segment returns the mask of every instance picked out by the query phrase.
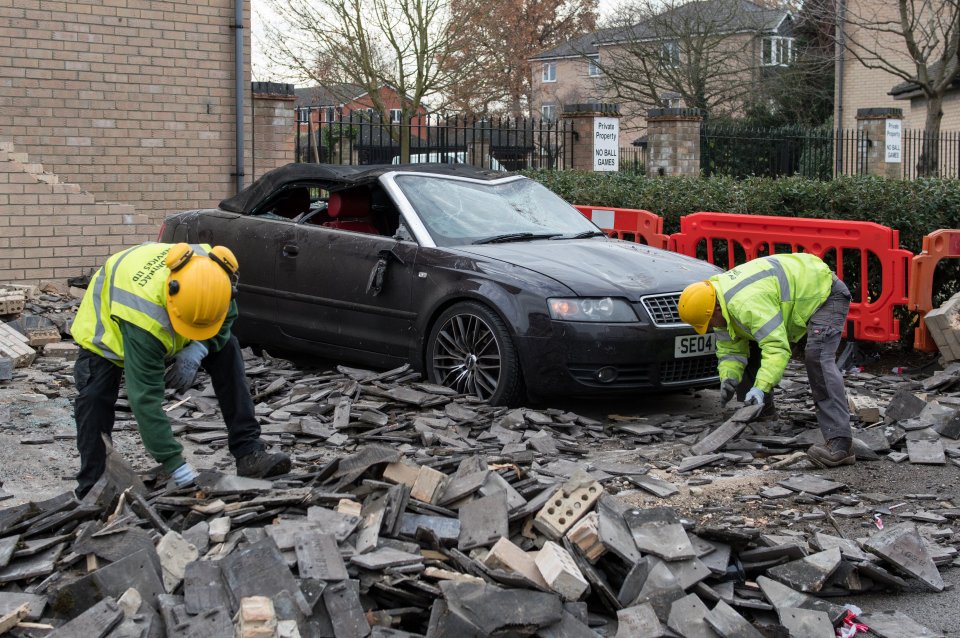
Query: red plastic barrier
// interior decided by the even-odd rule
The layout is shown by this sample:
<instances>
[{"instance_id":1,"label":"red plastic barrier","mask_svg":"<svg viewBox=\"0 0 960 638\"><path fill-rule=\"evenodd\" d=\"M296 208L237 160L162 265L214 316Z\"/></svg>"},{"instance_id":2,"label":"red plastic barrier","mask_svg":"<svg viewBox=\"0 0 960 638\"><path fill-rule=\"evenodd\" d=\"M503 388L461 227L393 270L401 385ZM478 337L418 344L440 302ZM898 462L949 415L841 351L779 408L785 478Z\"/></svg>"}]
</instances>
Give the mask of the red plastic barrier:
<instances>
[{"instance_id":1,"label":"red plastic barrier","mask_svg":"<svg viewBox=\"0 0 960 638\"><path fill-rule=\"evenodd\" d=\"M911 263L909 294L909 309L919 313L920 321L915 333L914 346L918 350L935 353L938 349L923 319L926 313L933 309L932 291L933 287L933 276L939 262L946 258L960 258L960 230L940 229L924 237L922 241L922 252L914 256Z\"/></svg>"},{"instance_id":2,"label":"red plastic barrier","mask_svg":"<svg viewBox=\"0 0 960 638\"><path fill-rule=\"evenodd\" d=\"M605 208L585 206L575 206L584 216L590 219L610 236L619 239L642 243L658 248L665 249L669 247L669 236L663 234L663 218L649 211L637 209L611 208Z\"/></svg>"},{"instance_id":3,"label":"red plastic barrier","mask_svg":"<svg viewBox=\"0 0 960 638\"><path fill-rule=\"evenodd\" d=\"M808 252L823 258L828 251L836 250L837 276L849 282L843 270L843 251L859 251L859 289L864 297L868 297L869 254L873 253L881 267L881 290L874 297L852 302L848 319L854 323L854 339L881 342L900 340L899 322L894 317L894 306L907 304L907 285L908 263L913 253L899 247L899 234L897 230L869 222L744 215L710 212L701 212L681 217L681 231L669 237L671 249L686 255L703 258L698 252L698 247L705 244L706 259L715 264L714 241L726 242L728 264L716 264L729 269L735 266L736 246L741 246L746 261L768 254L790 252Z\"/></svg>"}]
</instances>

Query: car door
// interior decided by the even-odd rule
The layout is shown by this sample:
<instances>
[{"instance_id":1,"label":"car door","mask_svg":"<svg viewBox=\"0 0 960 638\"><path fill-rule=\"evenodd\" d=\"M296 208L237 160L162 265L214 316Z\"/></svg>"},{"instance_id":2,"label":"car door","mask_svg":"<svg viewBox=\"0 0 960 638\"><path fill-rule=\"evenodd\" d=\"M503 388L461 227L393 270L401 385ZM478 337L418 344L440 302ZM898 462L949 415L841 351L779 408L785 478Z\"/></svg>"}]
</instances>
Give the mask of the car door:
<instances>
[{"instance_id":1,"label":"car door","mask_svg":"<svg viewBox=\"0 0 960 638\"><path fill-rule=\"evenodd\" d=\"M287 230L279 246L278 286L281 290L278 305L278 321L282 331L292 337L332 346L331 351L348 350L402 357L409 356L416 315L411 306L411 291L417 253L417 243L378 235L328 228L310 223L300 223Z\"/></svg>"},{"instance_id":2,"label":"car door","mask_svg":"<svg viewBox=\"0 0 960 638\"><path fill-rule=\"evenodd\" d=\"M242 318L238 326L241 338L261 327L274 326L277 310L277 293L276 289L277 261L275 246L279 232L285 227L294 225L286 220L278 221L255 216L218 211L210 215L198 215L197 241L214 245L225 245L233 251L238 260L239 276L237 302Z\"/></svg>"}]
</instances>

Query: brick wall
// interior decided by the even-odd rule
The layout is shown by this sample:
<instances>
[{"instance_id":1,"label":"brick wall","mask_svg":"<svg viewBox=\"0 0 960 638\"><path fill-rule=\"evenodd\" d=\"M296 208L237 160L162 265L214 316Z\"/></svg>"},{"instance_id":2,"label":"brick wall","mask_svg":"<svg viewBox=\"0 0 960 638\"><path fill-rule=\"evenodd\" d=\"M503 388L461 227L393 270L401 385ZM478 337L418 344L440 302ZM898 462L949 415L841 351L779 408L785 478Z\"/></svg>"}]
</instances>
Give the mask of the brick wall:
<instances>
[{"instance_id":1,"label":"brick wall","mask_svg":"<svg viewBox=\"0 0 960 638\"><path fill-rule=\"evenodd\" d=\"M294 154L295 108L296 98L293 85L262 82L254 82L253 87L252 100L253 124L248 134L254 139L255 152L252 163L246 167L247 178L246 183L250 183L272 169L292 161Z\"/></svg>"},{"instance_id":2,"label":"brick wall","mask_svg":"<svg viewBox=\"0 0 960 638\"><path fill-rule=\"evenodd\" d=\"M76 184L61 183L57 175L49 173L25 153L17 152L12 143L0 141L0 282L35 282L42 279L63 279L88 272L100 266L107 256L121 248L156 237L157 229L144 214L137 214L131 204L98 203L92 194L84 191Z\"/></svg>"},{"instance_id":3,"label":"brick wall","mask_svg":"<svg viewBox=\"0 0 960 638\"><path fill-rule=\"evenodd\" d=\"M181 210L213 206L236 191L234 24L234 0L72 0L20 0L0 5L0 142L12 143L15 150L63 182L74 184L78 192L46 191L29 177L38 171L23 171L4 160L5 174L17 176L0 193L15 206L0 205L2 237L16 239L9 247L31 251L12 257L0 253L0 269L10 278L33 278L76 274L89 262L101 262L119 235L127 245L154 238L162 217ZM254 158L258 174L293 160L292 118L272 116L258 123L257 137L265 137L267 149L261 158L251 131L253 105L249 88L249 27L245 31L245 170L250 173ZM18 246L40 231L54 236L73 235L87 243ZM53 257L41 247L70 249ZM135 215L127 224L118 215ZM281 135L290 136L286 152ZM247 0L245 24L249 26L249 4ZM118 202L122 208L94 202Z\"/></svg>"}]
</instances>

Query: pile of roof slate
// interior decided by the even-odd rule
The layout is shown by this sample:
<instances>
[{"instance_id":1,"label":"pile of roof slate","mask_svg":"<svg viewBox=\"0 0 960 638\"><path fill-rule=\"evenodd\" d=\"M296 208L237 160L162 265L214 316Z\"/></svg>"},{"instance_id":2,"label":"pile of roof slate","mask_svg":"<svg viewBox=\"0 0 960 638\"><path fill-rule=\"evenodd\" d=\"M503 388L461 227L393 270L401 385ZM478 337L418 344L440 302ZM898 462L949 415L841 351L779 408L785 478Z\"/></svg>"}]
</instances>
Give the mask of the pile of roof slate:
<instances>
[{"instance_id":1,"label":"pile of roof slate","mask_svg":"<svg viewBox=\"0 0 960 638\"><path fill-rule=\"evenodd\" d=\"M609 425L565 411L495 408L424 382L406 367L380 373L347 368L317 373L247 351L245 357L265 441L293 452L292 474L269 481L241 478L212 469L201 472L197 488L176 490L151 471L138 476L117 454L111 454L107 476L79 503L70 493L49 500L0 509L0 628L18 636L266 636L672 636L829 636L850 617L844 604L864 592L905 588L945 589L939 568L956 564L955 504L917 493L899 505L883 494L852 495L843 484L811 473L797 473L740 500L769 515L764 523L724 504L668 507L670 496L710 481L704 470L810 466L796 452L817 439L808 390L793 368L782 385L780 420L758 422L746 407L723 418L665 415L642 418L612 417ZM861 376L847 380L850 387L884 405L874 416L861 404L858 454L896 454L885 450L938 436L952 463L960 456L947 419L917 382ZM209 387L186 397L169 395L166 408L182 438L211 451L226 446L226 431ZM858 619L879 636L894 638L942 635L899 613L866 613ZM953 406L960 371L949 369L921 383L936 383L938 406ZM32 379L64 395L69 362L46 364ZM868 526L860 539L843 535L836 518L861 518ZM134 425L121 415L119 429ZM653 497L664 504L639 505Z\"/></svg>"}]
</instances>

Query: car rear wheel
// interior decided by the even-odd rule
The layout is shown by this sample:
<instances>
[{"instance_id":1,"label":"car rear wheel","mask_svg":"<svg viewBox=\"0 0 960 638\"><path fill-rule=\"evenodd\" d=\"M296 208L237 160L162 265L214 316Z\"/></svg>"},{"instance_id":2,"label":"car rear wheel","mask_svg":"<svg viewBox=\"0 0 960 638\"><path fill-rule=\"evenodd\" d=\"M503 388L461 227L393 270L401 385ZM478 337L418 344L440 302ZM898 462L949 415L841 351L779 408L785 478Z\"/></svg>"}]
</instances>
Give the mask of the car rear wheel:
<instances>
[{"instance_id":1,"label":"car rear wheel","mask_svg":"<svg viewBox=\"0 0 960 638\"><path fill-rule=\"evenodd\" d=\"M430 381L456 389L460 393L476 396L494 405L516 405L523 395L522 377L516 351L505 325L499 316L483 305L473 302L462 302L448 308L435 322L427 343L426 365Z\"/></svg>"}]
</instances>

